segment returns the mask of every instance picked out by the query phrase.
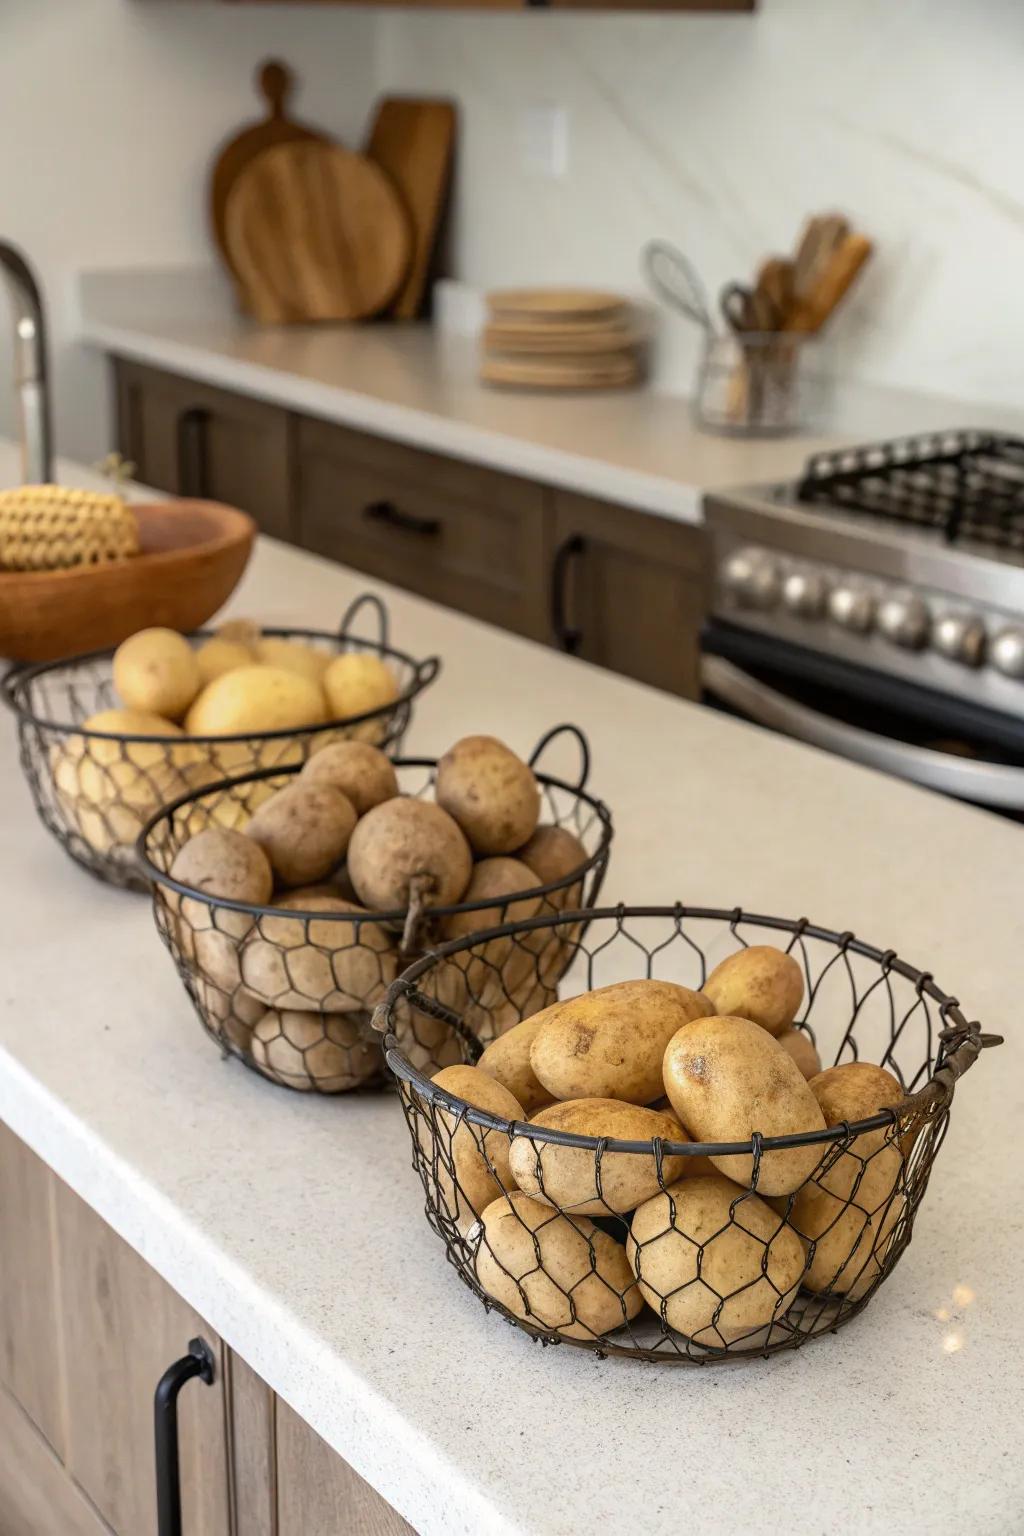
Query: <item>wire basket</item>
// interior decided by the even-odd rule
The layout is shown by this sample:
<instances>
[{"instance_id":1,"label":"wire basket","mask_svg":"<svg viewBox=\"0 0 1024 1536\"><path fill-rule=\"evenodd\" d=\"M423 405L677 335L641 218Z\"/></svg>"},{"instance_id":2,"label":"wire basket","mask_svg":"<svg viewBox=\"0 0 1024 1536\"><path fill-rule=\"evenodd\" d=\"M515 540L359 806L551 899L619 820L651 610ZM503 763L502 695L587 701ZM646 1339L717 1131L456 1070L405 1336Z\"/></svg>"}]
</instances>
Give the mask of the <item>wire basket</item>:
<instances>
[{"instance_id":1,"label":"wire basket","mask_svg":"<svg viewBox=\"0 0 1024 1536\"><path fill-rule=\"evenodd\" d=\"M302 1090L336 1093L375 1084L384 1077L380 1036L371 1028L371 1014L402 967L446 936L529 914L556 913L596 899L605 875L613 829L608 807L585 790L591 760L586 737L574 726L560 725L541 737L530 758L541 794L541 820L571 831L586 850L585 862L564 877L504 898L380 913L351 913L312 906L259 906L214 898L169 876L174 859L189 838L212 824L242 829L263 800L290 781L300 765L256 773L191 792L154 816L138 840L138 859L153 892L155 920L206 1032L223 1050L281 1084ZM559 936L535 950L482 951L444 978L445 995L472 1021L481 1040L518 1007L526 1013L551 1001L570 952ZM397 1024L411 1057L429 1072L463 1059L465 1042L444 1019L421 1017L413 1008ZM582 760L578 779L572 784L536 770L548 745L566 734L577 742ZM428 758L405 758L394 762L401 793L424 797L433 787L438 762ZM342 871L331 888L334 895L358 902Z\"/></svg>"},{"instance_id":2,"label":"wire basket","mask_svg":"<svg viewBox=\"0 0 1024 1536\"><path fill-rule=\"evenodd\" d=\"M16 668L3 681L7 702L17 715L21 762L41 821L73 859L102 881L124 888L147 889L135 855L137 838L154 811L195 787L256 770L301 763L328 742L355 736L369 741L392 753L399 751L417 697L437 677L441 664L436 657L418 661L390 646L387 608L375 594L357 596L342 617L337 633L295 628L266 628L266 637L299 640L331 656L348 651L371 652L386 661L398 679L399 695L394 702L364 714L311 727L234 735L184 737L113 734L82 729L82 721L118 704L112 678L113 650L99 651L61 661ZM353 622L365 607L376 615L377 638L356 637L352 632ZM199 630L190 639L203 640L212 632Z\"/></svg>"},{"instance_id":3,"label":"wire basket","mask_svg":"<svg viewBox=\"0 0 1024 1536\"><path fill-rule=\"evenodd\" d=\"M446 1092L413 1062L404 1044L408 1014L449 1023L469 1065L477 1061L487 1034L476 1018L454 1016L446 1001L446 972L466 961L468 946L450 943L416 961L392 984L374 1019L400 1090L428 1215L461 1279L491 1308L544 1344L564 1342L598 1353L679 1364L705 1364L793 1349L846 1323L863 1309L905 1251L948 1121L955 1082L996 1037L983 1035L928 973L854 937L797 920L707 908L629 906L551 915L498 928L474 937L473 950L500 943L531 953L554 934L567 946L562 997L625 979L656 978L700 989L711 967L742 946L773 942L799 959L807 984L799 1028L829 1065L869 1060L893 1073L905 1096L894 1108L823 1131L729 1143L614 1140L502 1119ZM773 1158L799 1156L804 1182L782 1197L756 1193ZM728 1185L709 1158L727 1158L746 1186Z\"/></svg>"}]
</instances>

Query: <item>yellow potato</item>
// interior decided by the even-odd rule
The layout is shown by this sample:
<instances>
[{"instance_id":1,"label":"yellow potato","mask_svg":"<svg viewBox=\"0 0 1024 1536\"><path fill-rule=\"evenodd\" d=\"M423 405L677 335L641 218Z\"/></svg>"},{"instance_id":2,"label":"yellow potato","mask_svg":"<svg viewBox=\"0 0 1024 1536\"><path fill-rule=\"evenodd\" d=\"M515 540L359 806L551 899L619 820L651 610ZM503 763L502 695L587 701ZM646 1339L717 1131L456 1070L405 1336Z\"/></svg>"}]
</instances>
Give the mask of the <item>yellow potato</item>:
<instances>
[{"instance_id":1,"label":"yellow potato","mask_svg":"<svg viewBox=\"0 0 1024 1536\"><path fill-rule=\"evenodd\" d=\"M279 882L286 886L305 886L325 878L343 858L356 822L356 812L345 795L330 785L305 783L300 776L286 785L260 806L246 827L246 835L263 849Z\"/></svg>"},{"instance_id":2,"label":"yellow potato","mask_svg":"<svg viewBox=\"0 0 1024 1536\"><path fill-rule=\"evenodd\" d=\"M318 725L325 721L325 701L320 687L306 678L282 668L253 664L223 673L205 686L187 713L186 728L190 735L215 736L265 732Z\"/></svg>"},{"instance_id":3,"label":"yellow potato","mask_svg":"<svg viewBox=\"0 0 1024 1536\"><path fill-rule=\"evenodd\" d=\"M401 910L409 905L412 881L422 881L426 905L449 905L460 901L472 875L472 858L468 844L455 821L438 804L401 796L376 805L358 821L349 845L347 862L349 875L364 905L376 911Z\"/></svg>"},{"instance_id":4,"label":"yellow potato","mask_svg":"<svg viewBox=\"0 0 1024 1536\"><path fill-rule=\"evenodd\" d=\"M493 1200L516 1187L509 1168L510 1139L506 1133L477 1126L444 1109L436 1108L437 1134L427 1120L418 1122L418 1137L425 1156L431 1159L431 1168L443 1208L464 1233ZM453 1065L440 1070L433 1079L436 1086L475 1107L502 1119L521 1121L526 1117L519 1101L488 1074L468 1065Z\"/></svg>"},{"instance_id":5,"label":"yellow potato","mask_svg":"<svg viewBox=\"0 0 1024 1536\"><path fill-rule=\"evenodd\" d=\"M486 1072L508 1090L521 1104L526 1115L531 1116L555 1100L537 1080L530 1065L530 1048L544 1017L543 1013L538 1013L515 1025L490 1043L483 1052L477 1064L479 1069Z\"/></svg>"},{"instance_id":6,"label":"yellow potato","mask_svg":"<svg viewBox=\"0 0 1024 1536\"><path fill-rule=\"evenodd\" d=\"M822 1070L821 1061L817 1051L808 1034L803 1029L787 1028L776 1036L779 1045L793 1058L805 1079L811 1079Z\"/></svg>"},{"instance_id":7,"label":"yellow potato","mask_svg":"<svg viewBox=\"0 0 1024 1536\"><path fill-rule=\"evenodd\" d=\"M745 948L726 958L709 975L702 989L719 1016L738 1016L752 1020L774 1036L791 1027L804 995L804 977L800 965L793 957L772 946L759 945Z\"/></svg>"},{"instance_id":8,"label":"yellow potato","mask_svg":"<svg viewBox=\"0 0 1024 1536\"><path fill-rule=\"evenodd\" d=\"M518 1192L490 1203L482 1213L482 1230L475 1263L477 1281L486 1294L534 1329L579 1339L600 1338L637 1316L643 1305L622 1246L585 1217L568 1218Z\"/></svg>"},{"instance_id":9,"label":"yellow potato","mask_svg":"<svg viewBox=\"0 0 1024 1536\"><path fill-rule=\"evenodd\" d=\"M357 816L361 816L378 804L398 796L399 788L394 766L386 755L370 743L356 740L335 740L322 745L316 744L300 775L304 782L319 784L327 784L341 791L353 805Z\"/></svg>"},{"instance_id":10,"label":"yellow potato","mask_svg":"<svg viewBox=\"0 0 1024 1536\"><path fill-rule=\"evenodd\" d=\"M372 652L345 652L331 660L322 677L322 685L327 698L330 718L336 720L348 720L391 705L398 699L400 691L398 681L386 663ZM387 730L386 717L366 721L353 729L355 738L373 742L382 740Z\"/></svg>"},{"instance_id":11,"label":"yellow potato","mask_svg":"<svg viewBox=\"0 0 1024 1536\"><path fill-rule=\"evenodd\" d=\"M546 824L538 826L532 836L515 856L533 871L539 884L546 885L566 879L585 864L589 856L585 847L576 835L564 827ZM568 909L577 907L582 893L582 882L575 882L551 893L547 899L554 907Z\"/></svg>"},{"instance_id":12,"label":"yellow potato","mask_svg":"<svg viewBox=\"0 0 1024 1536\"><path fill-rule=\"evenodd\" d=\"M302 642L271 636L263 636L255 643L255 659L260 663L294 672L319 686L330 660L329 654Z\"/></svg>"},{"instance_id":13,"label":"yellow potato","mask_svg":"<svg viewBox=\"0 0 1024 1536\"><path fill-rule=\"evenodd\" d=\"M556 1099L613 1098L646 1105L662 1095L662 1061L666 1047L680 1027L701 1016L707 1003L699 994L670 982L644 979L614 983L552 1006L530 1049L534 1074Z\"/></svg>"},{"instance_id":14,"label":"yellow potato","mask_svg":"<svg viewBox=\"0 0 1024 1536\"><path fill-rule=\"evenodd\" d=\"M178 632L165 628L153 628L140 631L126 639L116 650L113 659L113 681L118 694L126 707L150 712L174 720L180 720L200 690L201 678L198 662L189 642Z\"/></svg>"},{"instance_id":15,"label":"yellow potato","mask_svg":"<svg viewBox=\"0 0 1024 1536\"><path fill-rule=\"evenodd\" d=\"M268 1009L253 1029L250 1049L252 1062L266 1076L295 1090L340 1093L358 1087L376 1075L381 1065L380 1048L370 1036L364 1017Z\"/></svg>"},{"instance_id":16,"label":"yellow potato","mask_svg":"<svg viewBox=\"0 0 1024 1536\"><path fill-rule=\"evenodd\" d=\"M531 837L537 825L540 803L537 783L531 768L499 740L490 736L476 735L463 738L445 753L438 764L435 792L437 803L456 819L477 855L511 854Z\"/></svg>"},{"instance_id":17,"label":"yellow potato","mask_svg":"<svg viewBox=\"0 0 1024 1536\"><path fill-rule=\"evenodd\" d=\"M247 939L241 954L241 978L248 992L269 1004L283 1009L336 1013L372 1010L396 975L397 959L392 937L378 921L359 923L352 920L366 911L336 896L301 889L276 902L275 912L263 915ZM302 911L324 915L307 919L286 914Z\"/></svg>"},{"instance_id":18,"label":"yellow potato","mask_svg":"<svg viewBox=\"0 0 1024 1536\"><path fill-rule=\"evenodd\" d=\"M634 1214L626 1250L645 1301L670 1327L698 1344L719 1348L755 1334L783 1316L795 1297L805 1262L801 1242L766 1202L720 1175L684 1179L640 1206Z\"/></svg>"},{"instance_id":19,"label":"yellow potato","mask_svg":"<svg viewBox=\"0 0 1024 1536\"><path fill-rule=\"evenodd\" d=\"M664 1054L664 1087L676 1113L694 1140L717 1143L748 1141L755 1132L770 1137L824 1130L826 1123L814 1095L793 1059L762 1026L739 1017L708 1017L683 1026L672 1038ZM757 1189L763 1195L787 1194L795 1190L812 1174L826 1150L824 1144L764 1152L760 1162ZM753 1155L734 1154L711 1157L718 1171L741 1184L753 1183Z\"/></svg>"},{"instance_id":20,"label":"yellow potato","mask_svg":"<svg viewBox=\"0 0 1024 1536\"><path fill-rule=\"evenodd\" d=\"M603 1151L599 1169L596 1151L541 1142L524 1135L513 1140L509 1159L512 1175L523 1192L568 1214L606 1215L628 1213L667 1185L683 1176L687 1159L680 1156L663 1156L661 1181L653 1148L644 1154ZM684 1143L689 1140L674 1114L661 1113L616 1100L592 1098L550 1105L533 1116L531 1123L538 1127L591 1137L627 1141L667 1141Z\"/></svg>"},{"instance_id":21,"label":"yellow potato","mask_svg":"<svg viewBox=\"0 0 1024 1536\"><path fill-rule=\"evenodd\" d=\"M251 665L254 659L251 650L243 644L217 635L201 643L195 653L200 676L200 686L204 687L219 676L236 668Z\"/></svg>"}]
</instances>

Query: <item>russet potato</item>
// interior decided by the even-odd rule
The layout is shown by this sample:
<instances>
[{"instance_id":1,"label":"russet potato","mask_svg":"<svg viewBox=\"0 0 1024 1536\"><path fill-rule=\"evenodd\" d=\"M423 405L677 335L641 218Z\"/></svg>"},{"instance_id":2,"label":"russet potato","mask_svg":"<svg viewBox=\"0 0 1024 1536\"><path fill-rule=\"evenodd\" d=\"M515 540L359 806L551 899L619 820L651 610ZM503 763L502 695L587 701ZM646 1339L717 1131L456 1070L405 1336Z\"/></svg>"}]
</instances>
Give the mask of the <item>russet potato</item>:
<instances>
[{"instance_id":1,"label":"russet potato","mask_svg":"<svg viewBox=\"0 0 1024 1536\"><path fill-rule=\"evenodd\" d=\"M375 911L406 910L414 880L420 883L426 905L451 905L460 901L472 875L472 856L468 845L456 822L438 804L408 797L396 797L374 807L359 819L350 841L347 861L348 873L363 904Z\"/></svg>"},{"instance_id":2,"label":"russet potato","mask_svg":"<svg viewBox=\"0 0 1024 1536\"><path fill-rule=\"evenodd\" d=\"M250 1056L253 1029L266 1012L265 1004L249 996L242 988L226 990L213 984L203 976L196 976L192 983L207 1026L216 1032L222 1044L246 1057Z\"/></svg>"},{"instance_id":3,"label":"russet potato","mask_svg":"<svg viewBox=\"0 0 1024 1536\"><path fill-rule=\"evenodd\" d=\"M397 957L391 936L378 921L357 922L366 911L336 896L313 890L298 890L277 901L274 912L262 915L248 936L240 956L241 979L246 989L269 1005L290 1010L338 1013L372 1010L396 975ZM289 915L300 912L317 914L308 918Z\"/></svg>"},{"instance_id":4,"label":"russet potato","mask_svg":"<svg viewBox=\"0 0 1024 1536\"><path fill-rule=\"evenodd\" d=\"M793 1058L805 1079L810 1079L822 1071L822 1064L816 1048L810 1037L804 1030L790 1027L784 1030L775 1037L779 1045Z\"/></svg>"},{"instance_id":5,"label":"russet potato","mask_svg":"<svg viewBox=\"0 0 1024 1536\"><path fill-rule=\"evenodd\" d=\"M543 1021L544 1013L536 1013L501 1034L486 1047L479 1059L477 1066L501 1083L521 1104L527 1116L532 1116L539 1110L554 1102L553 1096L540 1084L533 1072L530 1060L530 1050L535 1036Z\"/></svg>"},{"instance_id":6,"label":"russet potato","mask_svg":"<svg viewBox=\"0 0 1024 1536\"><path fill-rule=\"evenodd\" d=\"M189 839L177 852L169 872L173 878L210 896L259 905L268 902L274 885L271 867L264 850L242 833L219 827L209 827Z\"/></svg>"},{"instance_id":7,"label":"russet potato","mask_svg":"<svg viewBox=\"0 0 1024 1536\"><path fill-rule=\"evenodd\" d=\"M699 1344L719 1348L755 1334L783 1316L795 1297L804 1265L804 1250L798 1238L765 1201L720 1175L682 1179L665 1192L658 1193L635 1211L627 1244L627 1254L645 1301L672 1329Z\"/></svg>"},{"instance_id":8,"label":"russet potato","mask_svg":"<svg viewBox=\"0 0 1024 1536\"><path fill-rule=\"evenodd\" d=\"M355 740L336 740L315 746L300 775L304 782L329 785L341 791L353 805L357 816L361 816L378 804L398 796L399 788L394 766L386 755L371 743Z\"/></svg>"},{"instance_id":9,"label":"russet potato","mask_svg":"<svg viewBox=\"0 0 1024 1536\"><path fill-rule=\"evenodd\" d=\"M514 1316L540 1331L556 1333L568 1338L589 1339L605 1336L638 1315L643 1304L623 1247L584 1216L569 1218L519 1192L490 1203L483 1211L475 1265L477 1279L483 1291Z\"/></svg>"},{"instance_id":10,"label":"russet potato","mask_svg":"<svg viewBox=\"0 0 1024 1536\"><path fill-rule=\"evenodd\" d=\"M751 1020L776 1036L792 1025L803 999L804 979L800 965L792 956L772 946L758 945L745 948L727 957L708 976L702 988L718 1016L740 1016Z\"/></svg>"},{"instance_id":11,"label":"russet potato","mask_svg":"<svg viewBox=\"0 0 1024 1536\"><path fill-rule=\"evenodd\" d=\"M304 886L322 879L337 867L344 855L357 821L356 812L346 796L331 785L305 782L301 776L279 790L258 809L246 827L246 835L263 849L279 882L286 886Z\"/></svg>"},{"instance_id":12,"label":"russet potato","mask_svg":"<svg viewBox=\"0 0 1024 1536\"><path fill-rule=\"evenodd\" d=\"M150 712L174 720L180 720L200 690L202 680L198 662L190 644L179 632L165 628L149 628L133 634L119 645L114 654L112 668L114 687L126 707Z\"/></svg>"},{"instance_id":13,"label":"russet potato","mask_svg":"<svg viewBox=\"0 0 1024 1536\"><path fill-rule=\"evenodd\" d=\"M824 1130L826 1123L816 1099L794 1060L763 1027L744 1018L711 1016L685 1025L671 1038L664 1055L664 1087L678 1117L694 1139L703 1142L743 1142L757 1132L769 1137ZM762 1153L756 1187L762 1195L787 1194L797 1189L814 1171L826 1150L824 1143ZM730 1154L711 1157L718 1171L741 1184L753 1183L753 1154Z\"/></svg>"},{"instance_id":14,"label":"russet potato","mask_svg":"<svg viewBox=\"0 0 1024 1536\"><path fill-rule=\"evenodd\" d=\"M699 994L671 982L643 979L615 983L551 1006L530 1050L534 1074L556 1099L613 1098L644 1106L662 1095L662 1062L667 1044L682 1026L702 1015L707 1003Z\"/></svg>"},{"instance_id":15,"label":"russet potato","mask_svg":"<svg viewBox=\"0 0 1024 1536\"><path fill-rule=\"evenodd\" d=\"M295 1089L331 1093L349 1091L360 1086L376 1075L381 1065L380 1048L371 1037L364 1017L268 1009L252 1030L250 1053L253 1063L265 1076Z\"/></svg>"},{"instance_id":16,"label":"russet potato","mask_svg":"<svg viewBox=\"0 0 1024 1536\"><path fill-rule=\"evenodd\" d=\"M512 854L526 842L536 829L540 806L538 786L531 768L504 744L491 736L475 735L462 738L439 759L435 790L437 803L454 817L477 855Z\"/></svg>"},{"instance_id":17,"label":"russet potato","mask_svg":"<svg viewBox=\"0 0 1024 1536\"><path fill-rule=\"evenodd\" d=\"M684 1176L686 1157L663 1156L661 1182L653 1147L645 1154L603 1151L599 1167L596 1150L563 1146L523 1136L513 1140L509 1159L512 1175L523 1192L568 1214L605 1215L630 1212L661 1188ZM591 1098L553 1104L535 1114L530 1123L544 1129L556 1130L589 1137L626 1141L666 1141L683 1143L690 1140L674 1114L657 1112L618 1100Z\"/></svg>"},{"instance_id":18,"label":"russet potato","mask_svg":"<svg viewBox=\"0 0 1024 1536\"><path fill-rule=\"evenodd\" d=\"M516 857L533 871L538 884L545 885L566 879L584 866L589 856L580 839L565 827L545 824L538 826L528 841L518 850ZM575 882L551 893L547 899L554 908L572 909L578 906L582 892L582 882Z\"/></svg>"},{"instance_id":19,"label":"russet potato","mask_svg":"<svg viewBox=\"0 0 1024 1536\"><path fill-rule=\"evenodd\" d=\"M444 1208L464 1233L494 1200L516 1187L509 1168L510 1139L504 1131L486 1130L460 1118L454 1113L437 1107L438 1132L428 1123L420 1122L417 1133L426 1156L437 1157L432 1169ZM434 1074L434 1085L475 1107L504 1120L521 1121L526 1117L518 1100L491 1076L470 1065L451 1065Z\"/></svg>"},{"instance_id":20,"label":"russet potato","mask_svg":"<svg viewBox=\"0 0 1024 1536\"><path fill-rule=\"evenodd\" d=\"M319 684L284 668L253 664L222 673L204 687L188 711L185 728L191 736L224 736L260 733L319 725L327 719L324 696Z\"/></svg>"}]
</instances>

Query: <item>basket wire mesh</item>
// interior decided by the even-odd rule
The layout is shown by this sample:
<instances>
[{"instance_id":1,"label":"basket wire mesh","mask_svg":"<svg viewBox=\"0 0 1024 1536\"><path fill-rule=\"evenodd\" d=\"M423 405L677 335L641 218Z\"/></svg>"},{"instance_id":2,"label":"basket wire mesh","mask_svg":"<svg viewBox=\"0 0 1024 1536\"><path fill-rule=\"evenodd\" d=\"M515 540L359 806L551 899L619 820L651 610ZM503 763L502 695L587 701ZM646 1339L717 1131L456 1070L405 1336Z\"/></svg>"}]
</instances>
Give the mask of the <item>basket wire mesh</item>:
<instances>
[{"instance_id":1,"label":"basket wire mesh","mask_svg":"<svg viewBox=\"0 0 1024 1536\"><path fill-rule=\"evenodd\" d=\"M191 790L252 771L301 763L330 742L348 738L367 740L391 754L399 752L417 697L436 677L441 665L436 657L418 661L390 646L387 610L379 598L367 592L354 600L342 617L337 633L297 628L265 628L265 637L300 641L329 656L351 651L375 654L387 663L397 679L399 694L393 703L351 718L306 728L220 736L163 736L115 734L82 729L82 722L119 704L112 677L113 650L95 652L65 660L12 669L3 682L6 700L17 716L20 761L42 823L77 863L108 884L139 890L148 888L135 859L136 840L154 811ZM365 639L352 633L353 623L365 607L375 613L377 636ZM209 639L211 631L198 631L191 639Z\"/></svg>"},{"instance_id":2,"label":"basket wire mesh","mask_svg":"<svg viewBox=\"0 0 1024 1536\"><path fill-rule=\"evenodd\" d=\"M430 1222L459 1276L486 1305L544 1344L568 1343L597 1353L678 1364L704 1364L789 1350L842 1326L862 1310L907 1248L933 1163L947 1129L954 1083L996 1037L984 1035L927 973L854 937L798 920L681 906L609 908L548 915L478 934L471 945L447 944L415 962L391 986L375 1017L400 1093ZM740 947L768 942L795 955L805 975L805 999L796 1025L830 1066L867 1060L891 1072L903 1098L868 1118L800 1134L716 1144L587 1136L487 1113L431 1080L441 1063L429 1061L430 1034L415 1021L440 1020L450 1028L468 1066L518 1008L511 999L497 1000L488 1019L451 1008L450 977L498 943L532 955L553 939L564 945L560 993L564 998L624 979L657 978L699 990L713 966ZM799 1159L802 1171L780 1179L782 1158Z\"/></svg>"}]
</instances>

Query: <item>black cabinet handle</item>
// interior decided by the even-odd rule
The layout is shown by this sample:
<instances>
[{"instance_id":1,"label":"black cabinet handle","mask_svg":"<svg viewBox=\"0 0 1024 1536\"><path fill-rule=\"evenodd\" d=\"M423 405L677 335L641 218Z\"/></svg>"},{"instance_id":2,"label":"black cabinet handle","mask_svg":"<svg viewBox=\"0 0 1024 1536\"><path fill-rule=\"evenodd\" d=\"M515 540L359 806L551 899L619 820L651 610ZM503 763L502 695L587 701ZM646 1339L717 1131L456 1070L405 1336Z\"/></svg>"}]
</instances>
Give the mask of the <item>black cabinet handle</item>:
<instances>
[{"instance_id":1,"label":"black cabinet handle","mask_svg":"<svg viewBox=\"0 0 1024 1536\"><path fill-rule=\"evenodd\" d=\"M209 413L204 407L191 407L178 414L177 426L178 495L205 498L209 493L207 442L207 431Z\"/></svg>"},{"instance_id":2,"label":"black cabinet handle","mask_svg":"<svg viewBox=\"0 0 1024 1536\"><path fill-rule=\"evenodd\" d=\"M575 558L583 555L586 546L584 538L579 534L568 537L558 548L553 561L551 587L551 620L555 643L563 650L571 654L578 653L583 640L582 630L568 623L566 617L566 588L570 563Z\"/></svg>"},{"instance_id":3,"label":"black cabinet handle","mask_svg":"<svg viewBox=\"0 0 1024 1536\"><path fill-rule=\"evenodd\" d=\"M182 1536L181 1498L179 1464L177 1408L178 1395L187 1382L196 1376L207 1385L213 1384L216 1362L210 1348L203 1339L195 1339L189 1342L188 1353L168 1367L157 1385L154 1397L154 1415L158 1536Z\"/></svg>"},{"instance_id":4,"label":"black cabinet handle","mask_svg":"<svg viewBox=\"0 0 1024 1536\"><path fill-rule=\"evenodd\" d=\"M435 537L441 532L442 524L437 518L423 517L405 512L388 500L380 500L364 506L362 514L365 519L382 523L405 532L425 537Z\"/></svg>"}]
</instances>

